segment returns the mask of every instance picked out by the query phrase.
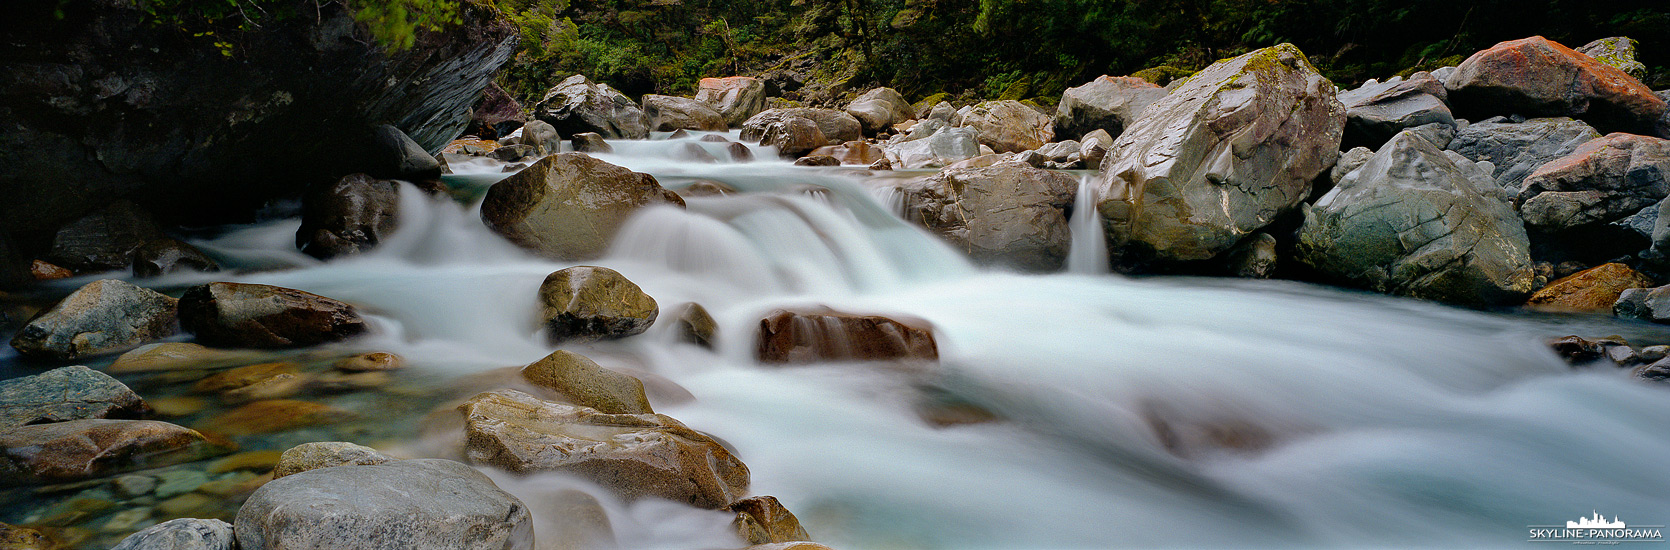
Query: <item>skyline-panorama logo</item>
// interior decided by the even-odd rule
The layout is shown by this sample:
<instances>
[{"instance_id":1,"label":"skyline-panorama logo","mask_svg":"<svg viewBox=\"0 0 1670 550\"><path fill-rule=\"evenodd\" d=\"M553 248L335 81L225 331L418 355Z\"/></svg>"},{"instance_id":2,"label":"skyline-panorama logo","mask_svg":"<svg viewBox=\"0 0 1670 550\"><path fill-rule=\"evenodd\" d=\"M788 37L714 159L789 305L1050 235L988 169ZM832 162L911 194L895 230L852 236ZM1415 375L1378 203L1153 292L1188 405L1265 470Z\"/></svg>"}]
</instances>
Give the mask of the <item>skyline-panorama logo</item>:
<instances>
[{"instance_id":1,"label":"skyline-panorama logo","mask_svg":"<svg viewBox=\"0 0 1670 550\"><path fill-rule=\"evenodd\" d=\"M1530 525L1528 542L1563 542L1575 544L1603 544L1612 545L1629 542L1664 542L1663 525L1643 525L1629 526L1620 517L1615 516L1610 520L1593 510L1590 517L1581 517L1575 521L1567 521L1562 529L1559 525Z\"/></svg>"}]
</instances>

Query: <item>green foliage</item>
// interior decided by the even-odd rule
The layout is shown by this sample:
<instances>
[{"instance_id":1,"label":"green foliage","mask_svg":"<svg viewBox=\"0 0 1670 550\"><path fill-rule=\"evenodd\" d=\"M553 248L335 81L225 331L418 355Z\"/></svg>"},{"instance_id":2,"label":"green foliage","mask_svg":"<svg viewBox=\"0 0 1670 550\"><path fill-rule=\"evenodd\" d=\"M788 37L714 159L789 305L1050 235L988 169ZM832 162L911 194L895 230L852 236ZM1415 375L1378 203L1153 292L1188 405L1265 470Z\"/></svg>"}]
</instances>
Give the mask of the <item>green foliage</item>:
<instances>
[{"instance_id":1,"label":"green foliage","mask_svg":"<svg viewBox=\"0 0 1670 550\"><path fill-rule=\"evenodd\" d=\"M406 49L412 47L420 30L438 31L446 26L461 23L458 0L132 0L134 6L142 12L146 21L153 25L176 29L194 38L205 40L226 56L234 56L242 33L259 31L264 25L285 23L303 14L314 15L324 4L341 3L351 10L355 20L363 24L379 44L394 49Z\"/></svg>"},{"instance_id":2,"label":"green foliage","mask_svg":"<svg viewBox=\"0 0 1670 550\"><path fill-rule=\"evenodd\" d=\"M378 42L397 49L408 49L414 46L418 30L440 31L445 25L461 23L456 0L350 0L350 5L355 11L354 19L365 25Z\"/></svg>"}]
</instances>

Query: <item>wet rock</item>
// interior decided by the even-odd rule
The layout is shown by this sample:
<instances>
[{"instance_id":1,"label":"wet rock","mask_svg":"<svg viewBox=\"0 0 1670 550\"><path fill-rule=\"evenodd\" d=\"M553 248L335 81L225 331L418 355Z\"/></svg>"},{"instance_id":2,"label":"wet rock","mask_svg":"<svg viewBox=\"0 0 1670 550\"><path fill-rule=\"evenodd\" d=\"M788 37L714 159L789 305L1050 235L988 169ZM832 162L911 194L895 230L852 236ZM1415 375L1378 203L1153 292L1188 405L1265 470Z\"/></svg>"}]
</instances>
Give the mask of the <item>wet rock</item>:
<instances>
[{"instance_id":1,"label":"wet rock","mask_svg":"<svg viewBox=\"0 0 1670 550\"><path fill-rule=\"evenodd\" d=\"M833 156L819 155L813 155L797 159L794 163L795 166L818 167L839 166L842 162Z\"/></svg>"},{"instance_id":2,"label":"wet rock","mask_svg":"<svg viewBox=\"0 0 1670 550\"><path fill-rule=\"evenodd\" d=\"M980 148L975 131L970 128L945 128L924 139L888 145L883 148L887 158L895 168L904 169L937 168L980 156Z\"/></svg>"},{"instance_id":3,"label":"wet rock","mask_svg":"<svg viewBox=\"0 0 1670 550\"><path fill-rule=\"evenodd\" d=\"M494 149L488 154L494 158L507 163L516 162L535 155L535 147L523 144L511 144L501 146Z\"/></svg>"},{"instance_id":4,"label":"wet rock","mask_svg":"<svg viewBox=\"0 0 1670 550\"><path fill-rule=\"evenodd\" d=\"M371 133L369 162L366 170L372 177L417 182L437 181L442 173L439 161L398 127L387 124L375 126Z\"/></svg>"},{"instance_id":5,"label":"wet rock","mask_svg":"<svg viewBox=\"0 0 1670 550\"><path fill-rule=\"evenodd\" d=\"M342 178L333 184L315 188L304 199L302 221L296 237L297 246L304 253L320 259L327 259L364 252L376 246L396 229L399 212L399 182L375 179L365 174L352 174Z\"/></svg>"},{"instance_id":6,"label":"wet rock","mask_svg":"<svg viewBox=\"0 0 1670 550\"><path fill-rule=\"evenodd\" d=\"M164 522L139 531L123 539L113 550L234 550L236 545L231 524L215 519L182 518Z\"/></svg>"},{"instance_id":7,"label":"wet rock","mask_svg":"<svg viewBox=\"0 0 1670 550\"><path fill-rule=\"evenodd\" d=\"M1054 135L1058 137L1067 136L1081 136L1099 129L1112 136L1120 135L1150 105L1167 95L1166 90L1140 78L1128 77L1115 77L1104 75L1078 87L1069 88L1065 91L1057 108L1054 121ZM1111 138L1103 146L1111 144Z\"/></svg>"},{"instance_id":8,"label":"wet rock","mask_svg":"<svg viewBox=\"0 0 1670 550\"><path fill-rule=\"evenodd\" d=\"M742 163L747 162L753 162L755 158L751 150L745 145L741 143L731 142L726 145L726 151L732 162Z\"/></svg>"},{"instance_id":9,"label":"wet rock","mask_svg":"<svg viewBox=\"0 0 1670 550\"><path fill-rule=\"evenodd\" d=\"M699 81L695 99L707 103L720 114L728 125L733 127L740 126L747 120L765 109L766 91L765 82L759 79L741 76L721 78L704 78Z\"/></svg>"},{"instance_id":10,"label":"wet rock","mask_svg":"<svg viewBox=\"0 0 1670 550\"><path fill-rule=\"evenodd\" d=\"M498 488L484 475L463 464L441 459L416 459L379 464L323 468L294 474L269 482L249 497L237 514L234 531L240 548L337 548L380 549L443 548L465 550L533 549L534 537L529 513L522 501Z\"/></svg>"},{"instance_id":11,"label":"wet rock","mask_svg":"<svg viewBox=\"0 0 1670 550\"><path fill-rule=\"evenodd\" d=\"M878 87L868 91L858 97L846 107L845 112L860 121L863 132L872 135L890 128L894 125L914 118L914 112L903 96L893 89L885 87Z\"/></svg>"},{"instance_id":12,"label":"wet rock","mask_svg":"<svg viewBox=\"0 0 1670 550\"><path fill-rule=\"evenodd\" d=\"M240 436L285 431L303 427L334 423L350 418L350 413L321 404L306 401L277 399L252 402L199 423L196 427L201 430L227 436Z\"/></svg>"},{"instance_id":13,"label":"wet rock","mask_svg":"<svg viewBox=\"0 0 1670 550\"><path fill-rule=\"evenodd\" d=\"M681 196L688 197L698 197L721 196L736 193L736 190L717 182L703 180L694 182L680 191Z\"/></svg>"},{"instance_id":14,"label":"wet rock","mask_svg":"<svg viewBox=\"0 0 1670 550\"><path fill-rule=\"evenodd\" d=\"M1615 315L1623 318L1643 320L1663 324L1670 324L1670 286L1662 286L1654 288L1633 288L1622 291L1613 307Z\"/></svg>"},{"instance_id":15,"label":"wet rock","mask_svg":"<svg viewBox=\"0 0 1670 550\"><path fill-rule=\"evenodd\" d=\"M1473 123L1460 130L1446 148L1476 162L1489 161L1494 167L1493 175L1499 185L1513 194L1518 194L1524 179L1544 164L1572 153L1584 143L1602 136L1592 128L1583 122L1567 118L1530 119L1522 123L1512 123L1504 120Z\"/></svg>"},{"instance_id":16,"label":"wet rock","mask_svg":"<svg viewBox=\"0 0 1670 550\"><path fill-rule=\"evenodd\" d=\"M1315 70L1298 49L1287 43L1216 63L1192 77L1145 111L1145 115L1115 141L1101 167L1098 209L1107 229L1110 252L1124 264L1146 261L1203 260L1218 255L1300 203L1309 193L1312 180L1335 163L1346 117L1332 84Z\"/></svg>"},{"instance_id":17,"label":"wet rock","mask_svg":"<svg viewBox=\"0 0 1670 550\"><path fill-rule=\"evenodd\" d=\"M850 314L832 311L799 311L775 310L762 318L755 341L756 358L763 363L807 363L825 361L867 361L916 360L937 361L938 354L931 327L922 321L902 322L883 316Z\"/></svg>"},{"instance_id":18,"label":"wet rock","mask_svg":"<svg viewBox=\"0 0 1670 550\"><path fill-rule=\"evenodd\" d=\"M540 156L555 154L561 151L561 136L554 126L542 121L534 120L527 123L523 126L521 136L513 142L508 140L500 140L503 145L527 145L533 148L532 154Z\"/></svg>"},{"instance_id":19,"label":"wet rock","mask_svg":"<svg viewBox=\"0 0 1670 550\"><path fill-rule=\"evenodd\" d=\"M100 418L138 418L151 411L142 399L125 385L110 376L83 366L71 366L56 369L37 375L0 381L0 431L26 425Z\"/></svg>"},{"instance_id":20,"label":"wet rock","mask_svg":"<svg viewBox=\"0 0 1670 550\"><path fill-rule=\"evenodd\" d=\"M1549 117L1568 116L1580 118L1607 132L1621 131L1655 135L1667 108L1666 103L1639 81L1619 69L1540 36L1504 42L1474 54L1462 63L1446 81L1453 105L1465 116L1476 119L1491 115L1521 115L1529 117Z\"/></svg>"},{"instance_id":21,"label":"wet rock","mask_svg":"<svg viewBox=\"0 0 1670 550\"><path fill-rule=\"evenodd\" d=\"M1048 161L1059 162L1069 162L1078 159L1082 148L1080 143L1074 139L1065 141L1047 144L1036 150L1035 153L1041 156Z\"/></svg>"},{"instance_id":22,"label":"wet rock","mask_svg":"<svg viewBox=\"0 0 1670 550\"><path fill-rule=\"evenodd\" d=\"M176 318L176 300L165 295L115 279L105 279L85 285L27 323L11 341L11 346L27 357L66 361L124 350L175 334L178 329Z\"/></svg>"},{"instance_id":23,"label":"wet rock","mask_svg":"<svg viewBox=\"0 0 1670 550\"><path fill-rule=\"evenodd\" d=\"M495 184L489 189L481 207L481 217L488 227L516 244L550 258L569 260L593 258L601 255L625 220L640 208L654 204L683 204L677 195L663 188L651 176L630 171L583 154L565 153L545 157L522 171Z\"/></svg>"},{"instance_id":24,"label":"wet rock","mask_svg":"<svg viewBox=\"0 0 1670 550\"><path fill-rule=\"evenodd\" d=\"M604 154L613 153L613 148L604 140L603 136L596 133L587 132L573 135L570 140L574 151L582 153L593 153Z\"/></svg>"},{"instance_id":25,"label":"wet rock","mask_svg":"<svg viewBox=\"0 0 1670 550\"><path fill-rule=\"evenodd\" d=\"M385 352L372 352L342 359L334 363L333 367L338 370L351 373L362 372L391 371L405 368L404 360L398 355Z\"/></svg>"},{"instance_id":26,"label":"wet rock","mask_svg":"<svg viewBox=\"0 0 1670 550\"><path fill-rule=\"evenodd\" d=\"M296 446L284 451L273 468L273 478L277 479L307 471L337 466L382 464L398 460L369 447L347 442L313 442Z\"/></svg>"},{"instance_id":27,"label":"wet rock","mask_svg":"<svg viewBox=\"0 0 1670 550\"><path fill-rule=\"evenodd\" d=\"M782 158L796 158L828 143L829 139L825 136L814 121L801 117L791 117L770 122L764 129L759 142L763 146L774 147Z\"/></svg>"},{"instance_id":28,"label":"wet rock","mask_svg":"<svg viewBox=\"0 0 1670 550\"><path fill-rule=\"evenodd\" d=\"M591 479L629 500L645 497L662 498L702 508L720 509L747 493L748 469L717 442L662 414L607 414L588 408L543 401L515 390L499 390L478 395L459 408L465 419L467 441L466 454L472 462L523 474L547 471L563 472Z\"/></svg>"},{"instance_id":29,"label":"wet rock","mask_svg":"<svg viewBox=\"0 0 1670 550\"><path fill-rule=\"evenodd\" d=\"M1423 71L1416 73L1406 80L1396 79L1383 83L1371 82L1353 90L1339 93L1338 98L1347 110L1348 121L1344 137L1347 146L1358 145L1376 148L1402 130L1435 123L1453 128L1457 122L1446 103L1447 91L1442 82ZM1441 148L1446 143L1434 143Z\"/></svg>"},{"instance_id":30,"label":"wet rock","mask_svg":"<svg viewBox=\"0 0 1670 550\"><path fill-rule=\"evenodd\" d=\"M45 260L81 273L128 269L133 260L134 251L148 242L165 237L148 212L129 201L118 201L102 209L60 227L54 236Z\"/></svg>"},{"instance_id":31,"label":"wet rock","mask_svg":"<svg viewBox=\"0 0 1670 550\"><path fill-rule=\"evenodd\" d=\"M585 341L632 336L644 332L655 320L659 311L656 302L636 285L613 269L591 266L577 266L554 272L545 279L540 288L541 319L553 341Z\"/></svg>"},{"instance_id":32,"label":"wet rock","mask_svg":"<svg viewBox=\"0 0 1670 550\"><path fill-rule=\"evenodd\" d=\"M1054 122L1049 116L1039 112L1018 101L1010 100L999 100L980 103L964 116L963 125L974 129L979 143L990 147L996 152L1017 152L1035 149L1054 139Z\"/></svg>"},{"instance_id":33,"label":"wet rock","mask_svg":"<svg viewBox=\"0 0 1670 550\"><path fill-rule=\"evenodd\" d=\"M1583 144L1570 154L1545 164L1526 178L1516 201L1528 227L1540 231L1555 232L1616 221L1663 200L1670 190L1670 140L1630 134L1615 133Z\"/></svg>"},{"instance_id":34,"label":"wet rock","mask_svg":"<svg viewBox=\"0 0 1670 550\"><path fill-rule=\"evenodd\" d=\"M716 322L703 306L696 303L688 303L681 308L675 319L675 328L679 340L715 350L718 326Z\"/></svg>"},{"instance_id":35,"label":"wet rock","mask_svg":"<svg viewBox=\"0 0 1670 550\"><path fill-rule=\"evenodd\" d=\"M1277 239L1266 232L1258 232L1224 254L1226 272L1231 276L1245 278L1267 279L1274 276L1278 263Z\"/></svg>"},{"instance_id":36,"label":"wet rock","mask_svg":"<svg viewBox=\"0 0 1670 550\"><path fill-rule=\"evenodd\" d=\"M1548 340L1547 344L1553 352L1569 365L1576 366L1587 366L1604 359L1610 360L1608 353L1609 348L1621 347L1628 348L1627 344L1613 338L1604 338L1592 340L1573 335Z\"/></svg>"},{"instance_id":37,"label":"wet rock","mask_svg":"<svg viewBox=\"0 0 1670 550\"><path fill-rule=\"evenodd\" d=\"M649 136L645 113L629 98L606 84L594 83L584 76L578 74L569 77L549 90L533 109L534 118L552 125L561 134L572 134L594 132L608 139L643 139Z\"/></svg>"},{"instance_id":38,"label":"wet rock","mask_svg":"<svg viewBox=\"0 0 1670 550\"><path fill-rule=\"evenodd\" d=\"M1611 313L1614 305L1624 291L1634 288L1646 288L1654 286L1651 279L1627 266L1617 263L1608 263L1555 281L1540 289L1528 300L1527 305L1541 309L1568 311Z\"/></svg>"},{"instance_id":39,"label":"wet rock","mask_svg":"<svg viewBox=\"0 0 1670 550\"><path fill-rule=\"evenodd\" d=\"M596 497L578 489L563 489L529 496L527 501L537 521L536 528L541 549L553 550L607 550L620 548L606 510Z\"/></svg>"},{"instance_id":40,"label":"wet rock","mask_svg":"<svg viewBox=\"0 0 1670 550\"><path fill-rule=\"evenodd\" d=\"M1306 211L1298 242L1299 260L1344 283L1387 293L1467 305L1500 305L1517 302L1532 290L1534 276L1528 251L1529 241L1520 221L1483 168L1458 157L1447 156L1427 141L1406 132L1395 137L1361 168L1353 173Z\"/></svg>"},{"instance_id":41,"label":"wet rock","mask_svg":"<svg viewBox=\"0 0 1670 550\"><path fill-rule=\"evenodd\" d=\"M216 346L260 348L304 347L342 340L364 333L368 328L353 306L330 298L298 290L267 285L217 282L192 287L183 294L179 303L180 324L201 342Z\"/></svg>"},{"instance_id":42,"label":"wet rock","mask_svg":"<svg viewBox=\"0 0 1670 550\"><path fill-rule=\"evenodd\" d=\"M275 362L243 366L225 371L200 380L192 386L192 391L200 393L215 393L228 391L263 383L281 376L295 377L298 371L295 363Z\"/></svg>"},{"instance_id":43,"label":"wet rock","mask_svg":"<svg viewBox=\"0 0 1670 550\"><path fill-rule=\"evenodd\" d=\"M811 537L799 523L797 518L773 496L755 496L733 502L726 509L737 513L737 518L734 523L742 539L750 544L765 544L800 541L808 541Z\"/></svg>"},{"instance_id":44,"label":"wet rock","mask_svg":"<svg viewBox=\"0 0 1670 550\"><path fill-rule=\"evenodd\" d=\"M853 141L839 145L821 147L813 151L811 155L825 155L835 158L841 165L869 165L886 157L882 149L863 141Z\"/></svg>"},{"instance_id":45,"label":"wet rock","mask_svg":"<svg viewBox=\"0 0 1670 550\"><path fill-rule=\"evenodd\" d=\"M266 450L246 451L219 459L211 463L206 470L207 473L216 474L247 470L257 472L271 472L282 456L281 451L268 449Z\"/></svg>"},{"instance_id":46,"label":"wet rock","mask_svg":"<svg viewBox=\"0 0 1670 550\"><path fill-rule=\"evenodd\" d=\"M525 125L528 120L520 104L514 98L495 83L489 83L472 108L470 121L463 133L467 135L475 135L485 139L493 139L510 134L517 128Z\"/></svg>"},{"instance_id":47,"label":"wet rock","mask_svg":"<svg viewBox=\"0 0 1670 550\"><path fill-rule=\"evenodd\" d=\"M1627 37L1619 37L1597 39L1575 50L1580 53L1589 56L1602 63L1617 68L1626 74L1639 80L1644 80L1648 72L1646 66L1636 59L1636 41Z\"/></svg>"},{"instance_id":48,"label":"wet rock","mask_svg":"<svg viewBox=\"0 0 1670 550\"><path fill-rule=\"evenodd\" d=\"M1067 213L1073 204L1079 181L1062 173L1035 168L1016 162L1003 162L988 167L950 170L901 186L907 218L936 232L979 263L1003 265L1030 271L1045 272L1059 270L1064 264L1071 242L1071 235L1067 225Z\"/></svg>"},{"instance_id":49,"label":"wet rock","mask_svg":"<svg viewBox=\"0 0 1670 550\"><path fill-rule=\"evenodd\" d=\"M0 523L0 549L9 550L54 550L57 546L52 540L37 530Z\"/></svg>"},{"instance_id":50,"label":"wet rock","mask_svg":"<svg viewBox=\"0 0 1670 550\"><path fill-rule=\"evenodd\" d=\"M74 273L69 270L41 260L34 260L29 268L29 273L33 280L38 281L47 281L63 279L73 277Z\"/></svg>"},{"instance_id":51,"label":"wet rock","mask_svg":"<svg viewBox=\"0 0 1670 550\"><path fill-rule=\"evenodd\" d=\"M204 272L215 272L220 270L218 263L194 246L172 238L153 240L135 250L133 260L133 274L137 277L146 278L157 277L181 271Z\"/></svg>"},{"instance_id":52,"label":"wet rock","mask_svg":"<svg viewBox=\"0 0 1670 550\"><path fill-rule=\"evenodd\" d=\"M711 164L717 163L718 159L697 143L687 141L674 146L670 153L670 157L675 160L694 163ZM734 144L739 146L742 144Z\"/></svg>"},{"instance_id":53,"label":"wet rock","mask_svg":"<svg viewBox=\"0 0 1670 550\"><path fill-rule=\"evenodd\" d=\"M1080 157L1085 167L1091 169L1099 169L1109 148L1114 142L1114 138L1105 130L1098 129L1082 136L1080 140Z\"/></svg>"},{"instance_id":54,"label":"wet rock","mask_svg":"<svg viewBox=\"0 0 1670 550\"><path fill-rule=\"evenodd\" d=\"M166 342L146 345L121 355L105 371L115 373L147 372L192 369L234 364L255 359L255 354L212 349L198 344L178 342Z\"/></svg>"},{"instance_id":55,"label":"wet rock","mask_svg":"<svg viewBox=\"0 0 1670 550\"><path fill-rule=\"evenodd\" d=\"M219 453L223 450L208 443L201 433L165 422L141 420L85 419L18 427L0 433L0 486L67 482L106 476L118 473L194 461Z\"/></svg>"},{"instance_id":56,"label":"wet rock","mask_svg":"<svg viewBox=\"0 0 1670 550\"><path fill-rule=\"evenodd\" d=\"M824 143L819 143L812 147L843 143L862 139L862 124L854 117L842 111L830 109L806 108L776 108L763 111L749 118L743 123L740 138L745 141L761 141L767 134L769 128L779 123L795 119L811 120L825 139Z\"/></svg>"},{"instance_id":57,"label":"wet rock","mask_svg":"<svg viewBox=\"0 0 1670 550\"><path fill-rule=\"evenodd\" d=\"M536 386L554 391L566 402L573 405L595 409L605 414L652 414L653 410L644 392L644 385L637 378L602 367L585 356L563 350L559 350L538 361L523 368L520 372L523 378Z\"/></svg>"},{"instance_id":58,"label":"wet rock","mask_svg":"<svg viewBox=\"0 0 1670 550\"><path fill-rule=\"evenodd\" d=\"M672 131L684 129L704 131L723 131L729 128L725 118L707 102L694 99L672 96L647 94L642 97L642 104L649 129L655 131Z\"/></svg>"},{"instance_id":59,"label":"wet rock","mask_svg":"<svg viewBox=\"0 0 1670 550\"><path fill-rule=\"evenodd\" d=\"M890 161L886 158L882 158L870 164L867 168L868 170L877 171L890 171L893 169Z\"/></svg>"}]
</instances>

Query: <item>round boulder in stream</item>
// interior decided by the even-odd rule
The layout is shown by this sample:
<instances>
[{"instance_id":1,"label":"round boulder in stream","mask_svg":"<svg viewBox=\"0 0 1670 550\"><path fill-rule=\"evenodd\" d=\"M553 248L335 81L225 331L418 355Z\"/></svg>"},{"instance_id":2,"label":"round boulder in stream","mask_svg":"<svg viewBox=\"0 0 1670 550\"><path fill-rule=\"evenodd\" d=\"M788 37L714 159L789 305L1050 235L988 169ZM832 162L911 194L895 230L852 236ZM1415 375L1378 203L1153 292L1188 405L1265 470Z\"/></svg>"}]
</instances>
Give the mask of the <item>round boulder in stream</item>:
<instances>
[{"instance_id":1,"label":"round boulder in stream","mask_svg":"<svg viewBox=\"0 0 1670 550\"><path fill-rule=\"evenodd\" d=\"M249 497L237 514L234 531L240 548L352 548L366 550L388 550L426 548L466 550L531 549L535 547L530 512L518 498L502 490L481 473L459 462L437 459L413 459L373 465L350 465L310 470L276 479L266 484Z\"/></svg>"},{"instance_id":2,"label":"round boulder in stream","mask_svg":"<svg viewBox=\"0 0 1670 550\"><path fill-rule=\"evenodd\" d=\"M761 320L756 342L756 355L759 361L766 363L808 363L824 361L841 361L938 360L937 346L930 326L924 321L906 323L882 316L850 314L832 311L809 311L803 312L776 310Z\"/></svg>"},{"instance_id":3,"label":"round boulder in stream","mask_svg":"<svg viewBox=\"0 0 1670 550\"><path fill-rule=\"evenodd\" d=\"M585 341L632 336L644 332L657 318L659 311L656 301L623 275L609 268L590 266L577 266L554 272L547 277L540 287L541 317L552 341Z\"/></svg>"},{"instance_id":4,"label":"round boulder in stream","mask_svg":"<svg viewBox=\"0 0 1670 550\"><path fill-rule=\"evenodd\" d=\"M683 205L682 199L664 188L652 177L578 153L564 153L545 157L519 172L495 184L488 190L481 207L481 216L487 226L510 241L544 256L561 260L578 260L598 257L604 252L621 225L638 209L655 204Z\"/></svg>"},{"instance_id":5,"label":"round boulder in stream","mask_svg":"<svg viewBox=\"0 0 1670 550\"><path fill-rule=\"evenodd\" d=\"M298 290L267 285L215 282L189 288L179 300L180 324L206 345L221 347L269 348L305 347L342 340L365 332L368 328L353 306L330 298Z\"/></svg>"},{"instance_id":6,"label":"round boulder in stream","mask_svg":"<svg viewBox=\"0 0 1670 550\"><path fill-rule=\"evenodd\" d=\"M296 236L297 245L301 251L316 258L325 259L364 252L375 246L395 230L399 209L399 183L391 180L379 180L365 174L351 174L330 185L315 188L305 198L301 225Z\"/></svg>"}]
</instances>

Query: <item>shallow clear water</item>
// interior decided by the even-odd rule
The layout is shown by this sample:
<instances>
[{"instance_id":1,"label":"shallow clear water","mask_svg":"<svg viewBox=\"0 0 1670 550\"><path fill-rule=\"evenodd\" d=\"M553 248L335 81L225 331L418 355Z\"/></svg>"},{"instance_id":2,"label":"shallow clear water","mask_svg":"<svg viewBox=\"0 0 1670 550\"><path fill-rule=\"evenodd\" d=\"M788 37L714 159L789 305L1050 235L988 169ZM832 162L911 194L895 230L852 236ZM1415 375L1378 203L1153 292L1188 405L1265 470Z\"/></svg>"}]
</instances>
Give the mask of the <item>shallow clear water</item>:
<instances>
[{"instance_id":1,"label":"shallow clear water","mask_svg":"<svg viewBox=\"0 0 1670 550\"><path fill-rule=\"evenodd\" d=\"M687 209L648 208L623 229L607 258L591 262L621 271L659 301L664 317L685 301L702 303L720 325L717 351L678 343L663 322L637 338L569 348L646 378L656 409L731 444L753 473L753 493L778 496L818 540L839 548L1023 548L1384 546L1520 546L1528 525L1559 523L1597 510L1642 525L1669 521L1670 392L1629 379L1623 370L1571 370L1541 344L1548 335L1624 333L1639 345L1668 341L1659 328L1601 318L1490 314L1289 282L1125 277L1102 273L1079 256L1096 241L1075 242L1072 274L1024 275L977 269L931 235L900 220L885 179L868 180L840 170L792 167L781 161L703 164L670 160L671 142L615 142L616 152L599 158L655 175L673 189L699 180L721 181L742 193L689 199ZM377 333L312 354L379 350L401 354L412 365L389 390L319 398L363 411L359 427L247 439L244 447L283 447L308 437L350 439L413 455L446 453L417 436L420 418L484 371L530 363L552 351L535 328L536 289L547 274L568 265L534 258L488 232L473 207L405 190L399 229L387 243L363 256L320 262L294 251L295 219L234 228L195 243L231 266L288 269L238 274L178 275L142 283L170 290L207 280L236 280L298 288L352 302L371 315ZM934 325L942 362L928 371L858 363L773 368L752 361L751 330L767 310L807 305L924 319ZM666 503L620 503L592 487L606 507L623 548L709 548L725 546L727 516ZM523 497L588 484L559 476L499 479ZM503 175L487 165L459 167L450 184L480 189ZM950 402L995 420L945 425L927 420ZM1073 219L1082 240L1095 217Z\"/></svg>"}]
</instances>

